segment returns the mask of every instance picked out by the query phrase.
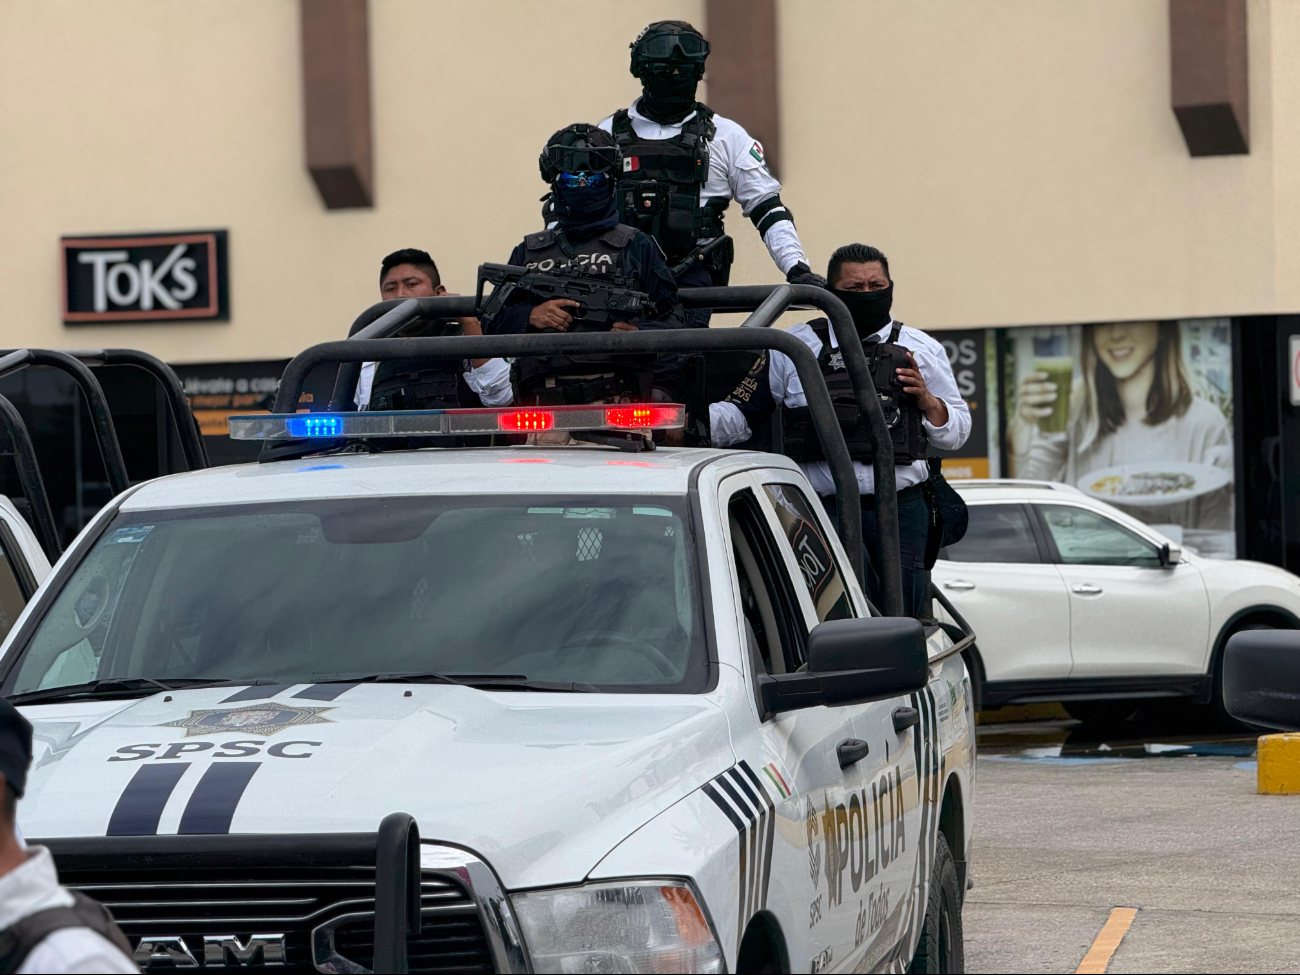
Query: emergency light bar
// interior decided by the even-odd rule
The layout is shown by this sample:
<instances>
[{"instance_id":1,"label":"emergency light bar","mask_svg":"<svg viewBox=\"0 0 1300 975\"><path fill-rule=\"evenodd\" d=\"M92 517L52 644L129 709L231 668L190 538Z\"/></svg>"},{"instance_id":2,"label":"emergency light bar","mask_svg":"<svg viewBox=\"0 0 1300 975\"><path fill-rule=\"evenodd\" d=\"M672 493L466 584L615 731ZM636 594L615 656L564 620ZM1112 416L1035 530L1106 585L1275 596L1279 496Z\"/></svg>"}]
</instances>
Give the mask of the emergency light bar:
<instances>
[{"instance_id":1,"label":"emergency light bar","mask_svg":"<svg viewBox=\"0 0 1300 975\"><path fill-rule=\"evenodd\" d=\"M240 415L229 417L229 437L234 440L284 441L319 438L328 439L474 435L547 431L638 431L680 429L686 424L684 404L652 404L547 406L472 409Z\"/></svg>"}]
</instances>

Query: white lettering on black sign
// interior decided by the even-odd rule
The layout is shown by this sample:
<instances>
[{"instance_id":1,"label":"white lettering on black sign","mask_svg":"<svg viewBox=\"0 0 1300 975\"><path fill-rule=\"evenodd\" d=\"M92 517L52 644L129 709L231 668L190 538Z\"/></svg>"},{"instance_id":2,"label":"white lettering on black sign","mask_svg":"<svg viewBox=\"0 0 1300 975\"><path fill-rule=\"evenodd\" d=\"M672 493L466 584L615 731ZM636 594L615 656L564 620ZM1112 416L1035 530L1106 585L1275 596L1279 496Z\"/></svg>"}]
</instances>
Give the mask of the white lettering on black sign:
<instances>
[{"instance_id":1,"label":"white lettering on black sign","mask_svg":"<svg viewBox=\"0 0 1300 975\"><path fill-rule=\"evenodd\" d=\"M63 320L68 323L84 323L153 320L215 320L227 318L226 231L206 231L190 233L63 239Z\"/></svg>"}]
</instances>

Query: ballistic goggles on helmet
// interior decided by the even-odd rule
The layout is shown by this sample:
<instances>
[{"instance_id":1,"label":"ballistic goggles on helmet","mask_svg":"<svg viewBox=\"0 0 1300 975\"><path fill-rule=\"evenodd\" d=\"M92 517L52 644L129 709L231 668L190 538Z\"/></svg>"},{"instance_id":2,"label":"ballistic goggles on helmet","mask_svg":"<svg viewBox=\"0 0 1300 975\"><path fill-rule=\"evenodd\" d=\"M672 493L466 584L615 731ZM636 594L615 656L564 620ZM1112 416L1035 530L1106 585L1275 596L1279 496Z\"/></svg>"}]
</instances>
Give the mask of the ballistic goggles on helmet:
<instances>
[{"instance_id":1,"label":"ballistic goggles on helmet","mask_svg":"<svg viewBox=\"0 0 1300 975\"><path fill-rule=\"evenodd\" d=\"M582 187L599 187L604 186L609 177L605 172L560 172L554 182L560 187L566 189Z\"/></svg>"},{"instance_id":2,"label":"ballistic goggles on helmet","mask_svg":"<svg viewBox=\"0 0 1300 975\"><path fill-rule=\"evenodd\" d=\"M654 32L643 37L631 45L634 58L646 61L665 61L677 56L689 61L704 62L710 51L710 45L703 36L692 32Z\"/></svg>"},{"instance_id":3,"label":"ballistic goggles on helmet","mask_svg":"<svg viewBox=\"0 0 1300 975\"><path fill-rule=\"evenodd\" d=\"M563 174L592 176L597 174L615 172L621 169L622 159L621 152L617 146L571 146L555 143L547 146L539 161L542 178L550 183Z\"/></svg>"}]
</instances>

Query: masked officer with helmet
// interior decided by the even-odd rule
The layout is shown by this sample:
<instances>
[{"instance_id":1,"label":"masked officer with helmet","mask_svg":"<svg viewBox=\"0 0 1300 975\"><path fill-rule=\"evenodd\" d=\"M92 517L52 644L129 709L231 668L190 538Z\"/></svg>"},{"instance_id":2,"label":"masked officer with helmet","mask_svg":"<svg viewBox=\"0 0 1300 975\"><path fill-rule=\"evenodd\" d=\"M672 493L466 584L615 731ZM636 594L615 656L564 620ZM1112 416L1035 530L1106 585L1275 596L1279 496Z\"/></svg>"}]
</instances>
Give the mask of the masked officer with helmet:
<instances>
[{"instance_id":1,"label":"masked officer with helmet","mask_svg":"<svg viewBox=\"0 0 1300 975\"><path fill-rule=\"evenodd\" d=\"M828 288L847 305L862 343L891 429L896 468L904 614L916 617L926 605L928 584L926 558L932 517L924 489L931 472L926 460L927 445L946 450L960 448L969 436L971 425L969 408L961 397L946 352L938 341L895 320L891 313L893 285L886 256L874 247L855 243L836 250L827 267ZM782 405L784 452L800 463L811 484L829 508L834 502L835 486L812 425L803 388L791 360L780 352L762 354L746 379L723 401L710 405L711 441L719 447L749 439L752 424L770 416L778 403ZM863 535L867 558L868 595L877 606L882 604L882 584L872 564L879 549L874 494L873 452L866 419L860 416L835 333L826 319L817 319L790 329L817 355L853 460L861 495Z\"/></svg>"},{"instance_id":2,"label":"masked officer with helmet","mask_svg":"<svg viewBox=\"0 0 1300 975\"><path fill-rule=\"evenodd\" d=\"M682 327L686 324L673 276L658 245L649 235L619 222L614 197L614 180L621 167L621 155L611 135L581 122L558 131L548 141L538 161L542 178L551 184L556 224L547 230L530 234L514 249L508 263L554 274L577 273L609 280L611 285L645 293L654 307L638 321L596 326L575 318L580 302L562 297L538 303L526 300L508 305L486 325L490 334L605 329L617 331ZM605 401L680 400L680 371L673 362L660 369L653 355L582 355L519 358L511 366L517 402L539 405L578 404Z\"/></svg>"},{"instance_id":3,"label":"masked officer with helmet","mask_svg":"<svg viewBox=\"0 0 1300 975\"><path fill-rule=\"evenodd\" d=\"M630 107L602 120L599 127L612 133L623 157L616 190L621 221L653 235L663 249L681 287L726 285L733 256L730 239L707 251L709 243L724 236L723 213L733 198L740 203L743 214L753 222L775 263L790 283L824 285L826 281L809 269L790 211L780 199L781 185L766 168L762 146L737 123L720 116L694 98L710 48L702 34L684 21L659 21L645 28L631 46L631 73L643 83L643 93ZM692 325L707 325L709 312L689 311Z\"/></svg>"}]
</instances>

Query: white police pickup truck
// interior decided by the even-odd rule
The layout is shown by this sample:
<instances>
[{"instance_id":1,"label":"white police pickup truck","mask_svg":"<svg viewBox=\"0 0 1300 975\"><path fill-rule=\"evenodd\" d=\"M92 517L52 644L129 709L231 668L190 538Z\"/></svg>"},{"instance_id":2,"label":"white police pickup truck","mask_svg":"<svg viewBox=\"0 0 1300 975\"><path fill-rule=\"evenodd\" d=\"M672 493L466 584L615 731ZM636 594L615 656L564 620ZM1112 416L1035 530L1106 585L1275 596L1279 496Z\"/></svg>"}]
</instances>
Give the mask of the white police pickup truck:
<instances>
[{"instance_id":1,"label":"white police pickup truck","mask_svg":"<svg viewBox=\"0 0 1300 975\"><path fill-rule=\"evenodd\" d=\"M130 488L99 513L61 559L4 642L0 688L34 723L37 750L18 821L25 836L53 848L66 881L112 906L145 970L234 966L244 970L364 972L376 965L376 858L355 853L385 815L402 810L418 822L422 910L406 943L411 971L661 972L960 971L975 745L970 685L957 647L942 630L872 615L823 508L795 464L774 454L698 448L632 453L591 445L337 453L173 475Z\"/></svg>"}]
</instances>

